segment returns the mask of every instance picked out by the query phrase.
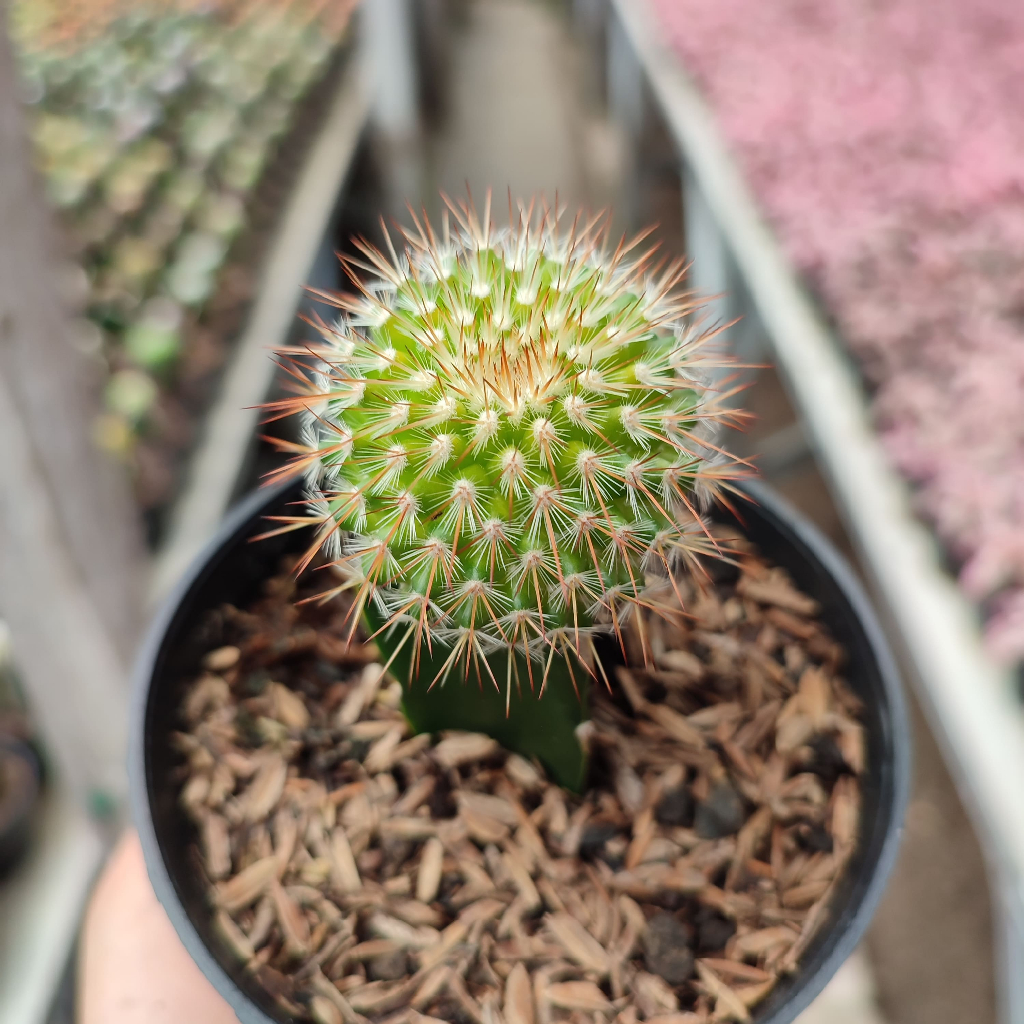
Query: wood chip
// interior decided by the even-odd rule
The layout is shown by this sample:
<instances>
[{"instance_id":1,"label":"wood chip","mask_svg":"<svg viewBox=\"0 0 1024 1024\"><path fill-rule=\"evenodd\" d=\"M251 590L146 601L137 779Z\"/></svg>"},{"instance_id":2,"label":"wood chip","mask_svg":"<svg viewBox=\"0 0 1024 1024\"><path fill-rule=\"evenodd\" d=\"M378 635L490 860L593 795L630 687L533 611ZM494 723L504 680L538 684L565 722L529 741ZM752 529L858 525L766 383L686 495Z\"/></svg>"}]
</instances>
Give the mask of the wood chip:
<instances>
[{"instance_id":1,"label":"wood chip","mask_svg":"<svg viewBox=\"0 0 1024 1024\"><path fill-rule=\"evenodd\" d=\"M337 827L332 831L328 849L331 868L331 877L335 886L343 892L357 892L361 887L362 883L349 840L343 828Z\"/></svg>"},{"instance_id":2,"label":"wood chip","mask_svg":"<svg viewBox=\"0 0 1024 1024\"><path fill-rule=\"evenodd\" d=\"M186 718L191 722L198 722L209 710L224 707L230 699L230 689L226 680L219 675L207 674L198 680L184 702L183 708ZM194 759L193 763L200 767L209 759L209 750L198 744L193 750Z\"/></svg>"},{"instance_id":3,"label":"wood chip","mask_svg":"<svg viewBox=\"0 0 1024 1024\"><path fill-rule=\"evenodd\" d=\"M249 963L255 956L255 950L251 941L228 914L222 910L218 910L214 917L214 926L217 932L225 943L242 963Z\"/></svg>"},{"instance_id":4,"label":"wood chip","mask_svg":"<svg viewBox=\"0 0 1024 1024\"><path fill-rule=\"evenodd\" d=\"M602 976L608 974L610 963L607 952L586 930L581 923L568 914L548 914L545 919L545 923L555 939L563 948L568 957Z\"/></svg>"},{"instance_id":5,"label":"wood chip","mask_svg":"<svg viewBox=\"0 0 1024 1024\"><path fill-rule=\"evenodd\" d=\"M817 629L814 624L775 606L766 612L766 618L774 625L793 636L806 640L810 639L816 635Z\"/></svg>"},{"instance_id":6,"label":"wood chip","mask_svg":"<svg viewBox=\"0 0 1024 1024\"><path fill-rule=\"evenodd\" d=\"M730 980L754 984L762 983L772 977L769 973L761 969L745 963L728 959L704 957L702 961L707 967L721 976Z\"/></svg>"},{"instance_id":7,"label":"wood chip","mask_svg":"<svg viewBox=\"0 0 1024 1024\"><path fill-rule=\"evenodd\" d=\"M275 815L273 821L273 844L274 854L278 862L278 878L282 877L288 867L296 848L296 844L298 840L299 822L291 809L281 808Z\"/></svg>"},{"instance_id":8,"label":"wood chip","mask_svg":"<svg viewBox=\"0 0 1024 1024\"><path fill-rule=\"evenodd\" d=\"M442 843L435 837L430 837L424 845L417 874L416 889L416 898L424 903L431 903L436 897L441 879L444 850Z\"/></svg>"},{"instance_id":9,"label":"wood chip","mask_svg":"<svg viewBox=\"0 0 1024 1024\"><path fill-rule=\"evenodd\" d=\"M651 718L665 729L667 733L685 746L702 751L708 745L703 735L699 730L689 723L685 717L666 705L649 705L648 711Z\"/></svg>"},{"instance_id":10,"label":"wood chip","mask_svg":"<svg viewBox=\"0 0 1024 1024\"><path fill-rule=\"evenodd\" d=\"M451 969L446 966L440 966L428 971L422 982L410 1000L410 1006L417 1011L430 1005L446 991L448 983L452 975Z\"/></svg>"},{"instance_id":11,"label":"wood chip","mask_svg":"<svg viewBox=\"0 0 1024 1024\"><path fill-rule=\"evenodd\" d=\"M462 805L459 816L464 824L469 836L478 842L486 844L490 843L494 844L501 843L509 834L509 826L495 818L478 813L466 805Z\"/></svg>"},{"instance_id":12,"label":"wood chip","mask_svg":"<svg viewBox=\"0 0 1024 1024\"><path fill-rule=\"evenodd\" d=\"M534 1015L533 994L528 973L522 962L516 962L506 980L504 1000L502 1009L506 1024L534 1024Z\"/></svg>"},{"instance_id":13,"label":"wood chip","mask_svg":"<svg viewBox=\"0 0 1024 1024\"><path fill-rule=\"evenodd\" d=\"M460 913L457 923L461 923L468 926L480 922L494 919L505 909L506 903L501 900L490 898L483 898L475 901L468 907Z\"/></svg>"},{"instance_id":14,"label":"wood chip","mask_svg":"<svg viewBox=\"0 0 1024 1024\"><path fill-rule=\"evenodd\" d=\"M488 736L472 733L456 733L448 736L434 747L433 756L442 767L449 769L484 760L496 754L499 749L497 742Z\"/></svg>"},{"instance_id":15,"label":"wood chip","mask_svg":"<svg viewBox=\"0 0 1024 1024\"><path fill-rule=\"evenodd\" d=\"M462 790L457 795L458 803L479 815L494 819L511 828L519 825L519 816L512 804L500 797L486 794Z\"/></svg>"},{"instance_id":16,"label":"wood chip","mask_svg":"<svg viewBox=\"0 0 1024 1024\"><path fill-rule=\"evenodd\" d=\"M239 798L239 805L245 819L252 822L258 822L267 819L280 801L287 778L288 767L283 757L276 753L271 753L255 774L248 787Z\"/></svg>"},{"instance_id":17,"label":"wood chip","mask_svg":"<svg viewBox=\"0 0 1024 1024\"><path fill-rule=\"evenodd\" d=\"M214 812L208 812L203 816L200 839L204 857L204 865L208 874L211 879L219 880L230 874L232 865L231 861L230 840L227 821L220 815Z\"/></svg>"},{"instance_id":18,"label":"wood chip","mask_svg":"<svg viewBox=\"0 0 1024 1024\"><path fill-rule=\"evenodd\" d=\"M541 772L532 764L520 755L512 754L507 758L505 766L505 772L515 785L528 792L532 792L543 787L544 783L544 778Z\"/></svg>"},{"instance_id":19,"label":"wood chip","mask_svg":"<svg viewBox=\"0 0 1024 1024\"><path fill-rule=\"evenodd\" d=\"M810 740L814 733L814 724L808 716L802 713L797 713L780 722L776 733L775 748L781 754L790 754Z\"/></svg>"},{"instance_id":20,"label":"wood chip","mask_svg":"<svg viewBox=\"0 0 1024 1024\"><path fill-rule=\"evenodd\" d=\"M390 901L387 908L389 913L408 924L419 927L425 926L435 928L445 924L444 916L441 912L418 900L407 899Z\"/></svg>"},{"instance_id":21,"label":"wood chip","mask_svg":"<svg viewBox=\"0 0 1024 1024\"><path fill-rule=\"evenodd\" d=\"M735 985L734 990L744 1005L749 1009L756 1006L766 998L776 985L778 979L774 976L770 976L766 980L750 985Z\"/></svg>"},{"instance_id":22,"label":"wood chip","mask_svg":"<svg viewBox=\"0 0 1024 1024\"><path fill-rule=\"evenodd\" d=\"M272 702L274 710L274 716L283 724L293 731L299 732L307 728L310 721L310 715L303 698L293 690L279 683L270 683L267 689L268 695Z\"/></svg>"},{"instance_id":23,"label":"wood chip","mask_svg":"<svg viewBox=\"0 0 1024 1024\"><path fill-rule=\"evenodd\" d=\"M388 770L394 762L394 756L400 744L404 730L403 726L397 724L375 742L367 753L363 761L366 771L373 775Z\"/></svg>"},{"instance_id":24,"label":"wood chip","mask_svg":"<svg viewBox=\"0 0 1024 1024\"><path fill-rule=\"evenodd\" d=\"M369 933L388 940L402 948L425 949L436 943L440 938L440 934L436 929L425 927L415 927L382 913L375 913L368 919L367 926Z\"/></svg>"},{"instance_id":25,"label":"wood chip","mask_svg":"<svg viewBox=\"0 0 1024 1024\"><path fill-rule=\"evenodd\" d=\"M648 713L648 703L642 695L633 672L623 666L616 666L616 673L617 680L635 712L642 713Z\"/></svg>"},{"instance_id":26,"label":"wood chip","mask_svg":"<svg viewBox=\"0 0 1024 1024\"><path fill-rule=\"evenodd\" d=\"M826 892L829 886L829 880L806 882L788 889L781 896L781 905L789 908L809 908Z\"/></svg>"},{"instance_id":27,"label":"wood chip","mask_svg":"<svg viewBox=\"0 0 1024 1024\"><path fill-rule=\"evenodd\" d=\"M542 898L544 906L550 911L557 913L565 912L565 905L554 886L548 878L539 878L536 883L538 891Z\"/></svg>"},{"instance_id":28,"label":"wood chip","mask_svg":"<svg viewBox=\"0 0 1024 1024\"><path fill-rule=\"evenodd\" d=\"M553 1006L570 1011L605 1012L612 1009L612 1005L598 986L591 981L569 981L548 985L547 990L547 998Z\"/></svg>"},{"instance_id":29,"label":"wood chip","mask_svg":"<svg viewBox=\"0 0 1024 1024\"><path fill-rule=\"evenodd\" d=\"M688 651L680 649L666 650L657 656L657 661L666 668L684 674L690 681L699 681L706 674L706 667L695 655Z\"/></svg>"},{"instance_id":30,"label":"wood chip","mask_svg":"<svg viewBox=\"0 0 1024 1024\"><path fill-rule=\"evenodd\" d=\"M645 1018L653 1017L666 1013L674 1013L679 1009L678 1000L674 992L661 977L639 970L633 980L634 997L638 1008Z\"/></svg>"},{"instance_id":31,"label":"wood chip","mask_svg":"<svg viewBox=\"0 0 1024 1024\"><path fill-rule=\"evenodd\" d=\"M315 1024L343 1024L343 1018L340 1010L327 998L321 995L314 995L309 1002L310 1015Z\"/></svg>"},{"instance_id":32,"label":"wood chip","mask_svg":"<svg viewBox=\"0 0 1024 1024\"><path fill-rule=\"evenodd\" d=\"M430 734L422 733L407 740L396 747L391 756L391 765L398 764L416 757L432 746L432 738Z\"/></svg>"},{"instance_id":33,"label":"wood chip","mask_svg":"<svg viewBox=\"0 0 1024 1024\"><path fill-rule=\"evenodd\" d=\"M853 778L846 776L837 780L832 796L832 810L831 833L835 844L837 857L843 860L851 853L858 830L859 806L859 791Z\"/></svg>"},{"instance_id":34,"label":"wood chip","mask_svg":"<svg viewBox=\"0 0 1024 1024\"><path fill-rule=\"evenodd\" d=\"M298 905L285 891L275 879L270 885L269 892L282 933L285 951L293 957L307 956L310 950L310 932L308 922Z\"/></svg>"},{"instance_id":35,"label":"wood chip","mask_svg":"<svg viewBox=\"0 0 1024 1024\"><path fill-rule=\"evenodd\" d=\"M739 882L744 865L754 857L756 851L770 833L772 822L772 810L768 807L760 807L747 821L738 833L731 865L726 878L726 889L735 888Z\"/></svg>"},{"instance_id":36,"label":"wood chip","mask_svg":"<svg viewBox=\"0 0 1024 1024\"><path fill-rule=\"evenodd\" d=\"M383 667L378 664L369 664L364 667L359 684L353 687L336 715L335 724L341 728L352 725L358 721L364 709L370 705L373 701L384 675Z\"/></svg>"},{"instance_id":37,"label":"wood chip","mask_svg":"<svg viewBox=\"0 0 1024 1024\"><path fill-rule=\"evenodd\" d=\"M574 858L578 853L584 830L589 819L593 813L593 807L588 803L583 803L571 816L561 838L560 847L563 858Z\"/></svg>"},{"instance_id":38,"label":"wood chip","mask_svg":"<svg viewBox=\"0 0 1024 1024\"><path fill-rule=\"evenodd\" d=\"M419 983L416 978L411 977L388 983L372 983L351 991L348 995L349 1001L355 1011L366 1014L379 1015L396 1009L406 1003L414 995Z\"/></svg>"},{"instance_id":39,"label":"wood chip","mask_svg":"<svg viewBox=\"0 0 1024 1024\"><path fill-rule=\"evenodd\" d=\"M803 712L811 721L816 731L820 730L824 724L830 708L831 687L825 675L819 668L808 666L800 676L797 696Z\"/></svg>"},{"instance_id":40,"label":"wood chip","mask_svg":"<svg viewBox=\"0 0 1024 1024\"><path fill-rule=\"evenodd\" d=\"M375 939L357 944L346 951L346 961L351 962L361 962L382 956L386 956L398 951L403 947L392 941L385 939Z\"/></svg>"},{"instance_id":41,"label":"wood chip","mask_svg":"<svg viewBox=\"0 0 1024 1024\"><path fill-rule=\"evenodd\" d=\"M311 979L311 983L316 993L330 1001L341 1014L344 1024L370 1024L367 1018L356 1012L332 982L331 982L318 970Z\"/></svg>"},{"instance_id":42,"label":"wood chip","mask_svg":"<svg viewBox=\"0 0 1024 1024\"><path fill-rule=\"evenodd\" d=\"M225 646L209 652L203 659L203 667L212 672L224 672L234 667L239 661L241 652L237 646Z\"/></svg>"},{"instance_id":43,"label":"wood chip","mask_svg":"<svg viewBox=\"0 0 1024 1024\"><path fill-rule=\"evenodd\" d=\"M379 812L375 805L371 803L364 791L356 794L343 805L341 813L341 823L351 837L358 833L371 833L377 828L379 821Z\"/></svg>"},{"instance_id":44,"label":"wood chip","mask_svg":"<svg viewBox=\"0 0 1024 1024\"><path fill-rule=\"evenodd\" d=\"M267 941L276 919L276 915L272 901L265 896L260 899L251 925L247 931L247 936L254 949L260 949Z\"/></svg>"},{"instance_id":45,"label":"wood chip","mask_svg":"<svg viewBox=\"0 0 1024 1024\"><path fill-rule=\"evenodd\" d=\"M806 617L815 615L818 610L817 602L796 590L784 581L777 578L770 581L758 581L743 575L737 587L737 592L760 603L773 605Z\"/></svg>"},{"instance_id":46,"label":"wood chip","mask_svg":"<svg viewBox=\"0 0 1024 1024\"><path fill-rule=\"evenodd\" d=\"M696 966L701 980L710 994L716 1000L715 1015L717 1019L734 1021L744 1024L752 1019L747 1008L736 992L716 975L706 964L698 960Z\"/></svg>"},{"instance_id":47,"label":"wood chip","mask_svg":"<svg viewBox=\"0 0 1024 1024\"><path fill-rule=\"evenodd\" d=\"M413 783L391 808L392 815L398 817L410 815L414 812L430 797L436 786L436 779L432 776L426 776Z\"/></svg>"},{"instance_id":48,"label":"wood chip","mask_svg":"<svg viewBox=\"0 0 1024 1024\"><path fill-rule=\"evenodd\" d=\"M207 774L198 774L192 776L184 786L179 798L181 805L195 815L205 803L210 790L211 780Z\"/></svg>"},{"instance_id":49,"label":"wood chip","mask_svg":"<svg viewBox=\"0 0 1024 1024\"><path fill-rule=\"evenodd\" d=\"M391 817L381 822L379 828L381 835L386 838L411 841L420 841L436 835L437 829L437 824L429 818L419 817Z\"/></svg>"},{"instance_id":50,"label":"wood chip","mask_svg":"<svg viewBox=\"0 0 1024 1024\"><path fill-rule=\"evenodd\" d=\"M266 892L272 881L276 880L277 868L277 859L273 855L253 863L229 880L220 884L217 888L217 901L220 907L229 912L238 911L253 903Z\"/></svg>"},{"instance_id":51,"label":"wood chip","mask_svg":"<svg viewBox=\"0 0 1024 1024\"><path fill-rule=\"evenodd\" d=\"M625 865L627 870L635 869L640 863L648 846L656 833L657 828L652 808L647 808L636 817L633 826L633 838L627 851Z\"/></svg>"},{"instance_id":52,"label":"wood chip","mask_svg":"<svg viewBox=\"0 0 1024 1024\"><path fill-rule=\"evenodd\" d=\"M407 726L391 719L367 719L356 722L348 730L349 735L354 739L361 741L374 742L384 737L398 727L404 731Z\"/></svg>"},{"instance_id":53,"label":"wood chip","mask_svg":"<svg viewBox=\"0 0 1024 1024\"><path fill-rule=\"evenodd\" d=\"M510 847L503 856L503 863L505 868L519 892L524 909L528 912L532 912L540 907L542 902L541 897L529 871L515 848Z\"/></svg>"},{"instance_id":54,"label":"wood chip","mask_svg":"<svg viewBox=\"0 0 1024 1024\"><path fill-rule=\"evenodd\" d=\"M620 761L615 767L614 783L616 795L622 808L627 814L634 815L640 812L644 802L645 796L644 784L634 769L624 761Z\"/></svg>"},{"instance_id":55,"label":"wood chip","mask_svg":"<svg viewBox=\"0 0 1024 1024\"><path fill-rule=\"evenodd\" d=\"M863 728L858 724L848 720L842 720L836 741L845 762L855 774L859 775L864 772L865 764L865 740Z\"/></svg>"},{"instance_id":56,"label":"wood chip","mask_svg":"<svg viewBox=\"0 0 1024 1024\"><path fill-rule=\"evenodd\" d=\"M456 1000L464 1014L476 1024L486 1024L481 1006L468 992L460 975L456 973L452 973L449 978L448 987L450 993Z\"/></svg>"}]
</instances>

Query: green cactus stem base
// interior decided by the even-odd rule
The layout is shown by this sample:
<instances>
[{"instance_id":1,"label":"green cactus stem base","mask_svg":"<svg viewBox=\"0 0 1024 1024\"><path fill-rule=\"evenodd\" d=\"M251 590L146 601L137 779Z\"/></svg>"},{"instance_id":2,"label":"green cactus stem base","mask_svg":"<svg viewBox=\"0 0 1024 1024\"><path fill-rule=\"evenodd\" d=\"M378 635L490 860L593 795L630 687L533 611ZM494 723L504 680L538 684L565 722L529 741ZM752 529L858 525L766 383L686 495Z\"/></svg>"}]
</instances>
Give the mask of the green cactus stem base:
<instances>
[{"instance_id":1,"label":"green cactus stem base","mask_svg":"<svg viewBox=\"0 0 1024 1024\"><path fill-rule=\"evenodd\" d=\"M451 649L435 641L432 652L424 644L420 650L418 673L409 685L413 644L400 646L405 633L400 626L384 629L385 619L371 608L365 614L369 634L382 630L375 638L386 662L392 658L389 672L403 684L403 710L415 732L468 731L489 735L509 750L528 758L537 758L554 781L572 792L583 792L589 762L575 730L588 719L590 676L581 664L570 666L567 658L555 655L547 666L536 662L532 665L534 689L531 693L529 668L523 654L511 648L490 653L487 658L493 678L481 664L479 680L471 667L469 680L449 678L430 687L431 681L440 676ZM513 658L511 692L506 694L505 686L509 676L509 658ZM538 696L546 667L547 675L543 695Z\"/></svg>"}]
</instances>

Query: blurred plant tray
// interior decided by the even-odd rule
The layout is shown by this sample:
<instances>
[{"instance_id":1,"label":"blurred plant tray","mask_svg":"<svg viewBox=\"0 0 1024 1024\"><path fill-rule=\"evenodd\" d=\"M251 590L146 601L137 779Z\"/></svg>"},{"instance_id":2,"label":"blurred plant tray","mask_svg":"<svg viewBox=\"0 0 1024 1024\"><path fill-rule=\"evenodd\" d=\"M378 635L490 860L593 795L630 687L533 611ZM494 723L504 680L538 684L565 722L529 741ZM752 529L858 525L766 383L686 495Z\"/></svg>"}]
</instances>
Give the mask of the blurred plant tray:
<instances>
[{"instance_id":1,"label":"blurred plant tray","mask_svg":"<svg viewBox=\"0 0 1024 1024\"><path fill-rule=\"evenodd\" d=\"M217 0L199 7L188 0L154 0L141 4L117 0L82 0L69 4L16 0L11 15L37 160L81 271L87 315L81 343L105 370L104 409L96 424L97 440L129 465L152 544L156 543L223 371L249 313L259 276L290 196L353 56L350 0Z\"/></svg>"}]
</instances>

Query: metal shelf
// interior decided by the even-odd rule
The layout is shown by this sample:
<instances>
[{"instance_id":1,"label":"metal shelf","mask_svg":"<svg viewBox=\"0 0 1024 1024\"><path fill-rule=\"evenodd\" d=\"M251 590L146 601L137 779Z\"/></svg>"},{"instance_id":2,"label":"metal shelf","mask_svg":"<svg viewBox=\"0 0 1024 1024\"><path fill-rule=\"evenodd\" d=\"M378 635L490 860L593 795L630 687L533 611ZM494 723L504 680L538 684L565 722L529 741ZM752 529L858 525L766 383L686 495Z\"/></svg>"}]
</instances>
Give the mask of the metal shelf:
<instances>
[{"instance_id":1,"label":"metal shelf","mask_svg":"<svg viewBox=\"0 0 1024 1024\"><path fill-rule=\"evenodd\" d=\"M973 816L991 866L997 911L1005 915L1000 937L1002 1018L1007 1024L1024 1022L1024 803L1020 788L1024 773L1024 713L1009 673L996 666L983 649L976 611L943 568L935 539L912 512L907 485L893 472L872 429L863 392L841 344L820 317L763 218L719 132L713 116L642 0L610 0L610 93L636 97L635 81L644 82L675 142L684 166L684 206L697 286L704 292L728 291L738 278L751 306L743 314L756 317L833 494L871 584L893 644L901 653L967 808Z\"/></svg>"}]
</instances>

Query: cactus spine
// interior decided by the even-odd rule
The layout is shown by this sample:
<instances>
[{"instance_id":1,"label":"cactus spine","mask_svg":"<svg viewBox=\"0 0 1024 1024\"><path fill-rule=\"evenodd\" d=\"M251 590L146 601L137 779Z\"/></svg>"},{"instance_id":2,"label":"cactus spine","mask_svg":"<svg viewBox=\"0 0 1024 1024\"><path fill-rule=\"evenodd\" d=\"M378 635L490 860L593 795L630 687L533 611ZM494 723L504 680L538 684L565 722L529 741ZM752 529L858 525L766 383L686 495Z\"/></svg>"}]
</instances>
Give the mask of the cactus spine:
<instances>
[{"instance_id":1,"label":"cactus spine","mask_svg":"<svg viewBox=\"0 0 1024 1024\"><path fill-rule=\"evenodd\" d=\"M425 219L414 218L403 255L360 244L364 258L350 270L360 293L333 298L343 312L335 325L318 324L324 341L313 347L321 365L303 394L276 405L279 415L302 409L305 429L289 471L305 470L313 492L310 502L320 548L341 573L340 588L354 592L354 613L366 615L405 674L406 695L460 678L502 695L507 718L517 694L543 695L555 672L577 692L594 676L593 635L618 634L631 611L649 603L679 565L710 548L698 515L708 496L726 486L736 466L714 443L715 426L734 415L706 383L708 336L692 328L695 301L678 289L685 268L679 261L658 269L650 252L634 256L638 242L609 246L604 219L578 217L567 231L557 210L521 206L504 231L491 226L489 199L482 219L470 205L449 205L439 237Z\"/></svg>"}]
</instances>

